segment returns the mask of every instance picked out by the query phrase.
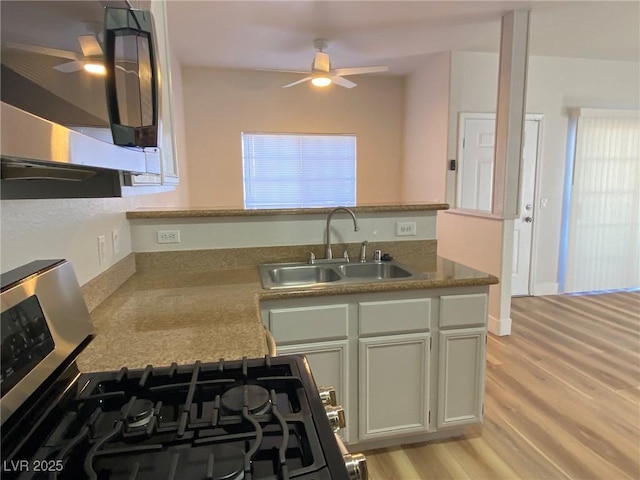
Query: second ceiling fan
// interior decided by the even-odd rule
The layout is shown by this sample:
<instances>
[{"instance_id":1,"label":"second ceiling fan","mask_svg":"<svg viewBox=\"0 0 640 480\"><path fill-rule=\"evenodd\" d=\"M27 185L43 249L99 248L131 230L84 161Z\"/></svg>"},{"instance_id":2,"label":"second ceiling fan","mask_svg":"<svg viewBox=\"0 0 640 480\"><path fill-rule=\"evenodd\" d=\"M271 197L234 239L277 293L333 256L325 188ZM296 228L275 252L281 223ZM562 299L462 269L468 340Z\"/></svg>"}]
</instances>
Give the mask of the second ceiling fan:
<instances>
[{"instance_id":1,"label":"second ceiling fan","mask_svg":"<svg viewBox=\"0 0 640 480\"><path fill-rule=\"evenodd\" d=\"M357 84L343 77L351 75L384 72L388 71L388 66L352 67L332 69L330 61L329 54L325 52L328 42L326 39L315 39L313 43L316 52L313 61L310 75L302 79L283 86L283 88L291 87L305 82L310 81L316 86L321 87L327 86L333 83L342 87L351 88L357 86ZM301 71L294 71L291 73L309 73Z\"/></svg>"}]
</instances>

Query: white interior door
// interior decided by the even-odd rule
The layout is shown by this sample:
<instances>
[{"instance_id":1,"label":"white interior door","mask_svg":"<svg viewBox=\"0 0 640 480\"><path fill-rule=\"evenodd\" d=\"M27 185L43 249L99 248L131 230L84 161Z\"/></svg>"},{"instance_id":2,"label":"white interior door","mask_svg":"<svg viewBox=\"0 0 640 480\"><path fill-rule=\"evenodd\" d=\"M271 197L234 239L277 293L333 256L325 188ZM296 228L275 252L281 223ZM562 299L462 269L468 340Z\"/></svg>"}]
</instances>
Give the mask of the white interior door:
<instances>
[{"instance_id":1,"label":"white interior door","mask_svg":"<svg viewBox=\"0 0 640 480\"><path fill-rule=\"evenodd\" d=\"M519 217L514 220L514 238L512 284L512 296L530 295L530 269L532 246L534 213L536 164L538 148L539 120L526 120L523 142L523 161L521 166L523 182L520 192L520 208Z\"/></svg>"},{"instance_id":2,"label":"white interior door","mask_svg":"<svg viewBox=\"0 0 640 480\"><path fill-rule=\"evenodd\" d=\"M491 114L461 114L459 133L459 147L460 155L457 188L457 208L463 208L491 212L492 207L495 125L495 116ZM523 183L520 194L520 215L514 222L514 236L512 286L512 296L530 295L530 271L533 231L536 165L538 149L539 120L528 115L525 124L523 151Z\"/></svg>"},{"instance_id":3,"label":"white interior door","mask_svg":"<svg viewBox=\"0 0 640 480\"><path fill-rule=\"evenodd\" d=\"M492 208L492 196L495 135L495 117L491 118L483 115L482 117L466 117L461 119L462 149L458 180L458 208L470 209L491 212Z\"/></svg>"}]
</instances>

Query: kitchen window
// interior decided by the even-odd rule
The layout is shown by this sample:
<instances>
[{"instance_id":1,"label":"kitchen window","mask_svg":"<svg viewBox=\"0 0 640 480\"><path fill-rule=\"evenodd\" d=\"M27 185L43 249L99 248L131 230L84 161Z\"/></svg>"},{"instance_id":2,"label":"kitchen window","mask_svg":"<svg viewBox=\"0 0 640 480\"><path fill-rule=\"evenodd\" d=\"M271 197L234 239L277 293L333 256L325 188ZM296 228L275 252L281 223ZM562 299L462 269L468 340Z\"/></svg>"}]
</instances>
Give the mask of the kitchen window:
<instances>
[{"instance_id":1,"label":"kitchen window","mask_svg":"<svg viewBox=\"0 0 640 480\"><path fill-rule=\"evenodd\" d=\"M252 133L242 132L242 145L244 196L245 208L257 209L327 207L342 205L349 206L355 205L356 186L356 136L349 134L326 134Z\"/></svg>"}]
</instances>

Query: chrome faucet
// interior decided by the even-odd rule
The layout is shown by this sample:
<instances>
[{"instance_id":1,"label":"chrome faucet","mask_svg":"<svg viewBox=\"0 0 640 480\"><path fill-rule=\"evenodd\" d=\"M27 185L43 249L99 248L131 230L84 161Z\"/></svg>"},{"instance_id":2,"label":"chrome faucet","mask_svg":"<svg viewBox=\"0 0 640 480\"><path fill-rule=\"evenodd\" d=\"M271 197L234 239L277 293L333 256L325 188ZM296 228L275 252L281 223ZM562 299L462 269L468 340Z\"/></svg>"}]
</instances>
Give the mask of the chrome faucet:
<instances>
[{"instance_id":1,"label":"chrome faucet","mask_svg":"<svg viewBox=\"0 0 640 480\"><path fill-rule=\"evenodd\" d=\"M346 207L335 207L328 215L326 226L326 246L325 250L326 254L326 259L333 259L332 254L330 238L330 224L332 217L336 212L341 210L345 211L350 214L353 220L354 226L354 231L358 231L359 229L357 222L357 218L352 210Z\"/></svg>"},{"instance_id":2,"label":"chrome faucet","mask_svg":"<svg viewBox=\"0 0 640 480\"><path fill-rule=\"evenodd\" d=\"M364 240L361 244L359 259L360 264L361 263L365 263L366 261L366 248L368 245L368 241L366 240Z\"/></svg>"}]
</instances>

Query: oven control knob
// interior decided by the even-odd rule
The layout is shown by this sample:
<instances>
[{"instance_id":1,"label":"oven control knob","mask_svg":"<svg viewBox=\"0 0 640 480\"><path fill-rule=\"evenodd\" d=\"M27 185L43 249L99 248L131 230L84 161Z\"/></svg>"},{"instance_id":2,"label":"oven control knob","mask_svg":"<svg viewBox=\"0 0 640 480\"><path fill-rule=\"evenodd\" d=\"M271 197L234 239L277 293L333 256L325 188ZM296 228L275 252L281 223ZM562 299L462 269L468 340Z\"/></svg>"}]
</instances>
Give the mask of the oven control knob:
<instances>
[{"instance_id":1,"label":"oven control knob","mask_svg":"<svg viewBox=\"0 0 640 480\"><path fill-rule=\"evenodd\" d=\"M346 428L346 423L344 409L340 406L325 406L325 410L330 424L334 432L336 432L341 428Z\"/></svg>"},{"instance_id":2,"label":"oven control knob","mask_svg":"<svg viewBox=\"0 0 640 480\"><path fill-rule=\"evenodd\" d=\"M336 406L337 404L336 393L334 387L328 386L322 387L322 385L319 389L319 395L323 405L328 406Z\"/></svg>"},{"instance_id":3,"label":"oven control knob","mask_svg":"<svg viewBox=\"0 0 640 480\"><path fill-rule=\"evenodd\" d=\"M368 480L368 471L367 466L366 459L364 455L360 453L356 453L354 454L348 454L343 456L350 480Z\"/></svg>"}]
</instances>

